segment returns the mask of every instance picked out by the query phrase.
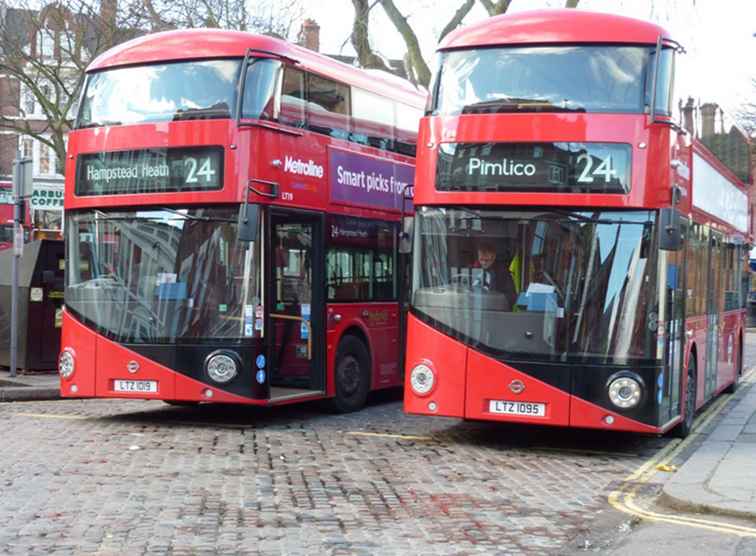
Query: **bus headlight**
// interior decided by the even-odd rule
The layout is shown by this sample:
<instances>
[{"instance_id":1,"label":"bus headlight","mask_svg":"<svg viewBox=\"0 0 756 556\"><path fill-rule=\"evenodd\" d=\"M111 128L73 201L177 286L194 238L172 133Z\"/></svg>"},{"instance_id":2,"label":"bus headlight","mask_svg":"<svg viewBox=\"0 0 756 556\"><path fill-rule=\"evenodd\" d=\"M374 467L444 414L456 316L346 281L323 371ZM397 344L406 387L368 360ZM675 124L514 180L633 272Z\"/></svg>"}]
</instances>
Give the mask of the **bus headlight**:
<instances>
[{"instance_id":1,"label":"bus headlight","mask_svg":"<svg viewBox=\"0 0 756 556\"><path fill-rule=\"evenodd\" d=\"M435 384L435 375L432 369L426 364L422 363L417 365L411 370L410 377L410 381L411 387L415 394L422 396L428 395L432 390Z\"/></svg>"},{"instance_id":2,"label":"bus headlight","mask_svg":"<svg viewBox=\"0 0 756 556\"><path fill-rule=\"evenodd\" d=\"M218 352L217 351L210 354L206 359L205 368L206 372L210 379L217 383L224 384L229 382L237 376L239 369L239 365L238 360L234 357L232 353L226 351Z\"/></svg>"},{"instance_id":3,"label":"bus headlight","mask_svg":"<svg viewBox=\"0 0 756 556\"><path fill-rule=\"evenodd\" d=\"M60 353L58 364L58 369L60 376L64 379L69 379L73 374L75 370L75 358L71 348L66 348Z\"/></svg>"},{"instance_id":4,"label":"bus headlight","mask_svg":"<svg viewBox=\"0 0 756 556\"><path fill-rule=\"evenodd\" d=\"M640 402L643 392L643 388L642 379L636 375L631 375L626 374L619 376L610 378L608 384L608 395L611 402L620 409L629 409L637 406Z\"/></svg>"}]
</instances>

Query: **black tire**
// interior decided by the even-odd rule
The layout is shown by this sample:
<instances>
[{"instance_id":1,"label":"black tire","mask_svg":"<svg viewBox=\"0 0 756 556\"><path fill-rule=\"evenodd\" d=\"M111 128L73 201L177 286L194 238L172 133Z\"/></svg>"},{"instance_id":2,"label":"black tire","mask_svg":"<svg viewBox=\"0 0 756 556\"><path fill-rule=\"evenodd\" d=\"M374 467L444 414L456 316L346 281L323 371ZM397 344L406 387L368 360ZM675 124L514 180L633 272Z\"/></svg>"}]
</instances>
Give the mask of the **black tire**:
<instances>
[{"instance_id":1,"label":"black tire","mask_svg":"<svg viewBox=\"0 0 756 556\"><path fill-rule=\"evenodd\" d=\"M331 409L340 413L348 413L361 409L365 404L370 387L371 368L370 357L367 347L361 340L352 335L345 335L342 339L337 350L335 366L335 386L336 392L334 398L329 400Z\"/></svg>"},{"instance_id":2,"label":"black tire","mask_svg":"<svg viewBox=\"0 0 756 556\"><path fill-rule=\"evenodd\" d=\"M743 351L742 338L740 339L738 348L737 352L736 373L734 382L723 391L728 394L734 394L738 390L739 386L740 379L742 375L743 370L742 366L743 360Z\"/></svg>"},{"instance_id":3,"label":"black tire","mask_svg":"<svg viewBox=\"0 0 756 556\"><path fill-rule=\"evenodd\" d=\"M695 414L695 408L697 389L697 371L695 357L691 352L688 368L687 377L687 383L685 393L685 412L683 420L673 431L674 435L679 438L686 438L692 431Z\"/></svg>"}]
</instances>

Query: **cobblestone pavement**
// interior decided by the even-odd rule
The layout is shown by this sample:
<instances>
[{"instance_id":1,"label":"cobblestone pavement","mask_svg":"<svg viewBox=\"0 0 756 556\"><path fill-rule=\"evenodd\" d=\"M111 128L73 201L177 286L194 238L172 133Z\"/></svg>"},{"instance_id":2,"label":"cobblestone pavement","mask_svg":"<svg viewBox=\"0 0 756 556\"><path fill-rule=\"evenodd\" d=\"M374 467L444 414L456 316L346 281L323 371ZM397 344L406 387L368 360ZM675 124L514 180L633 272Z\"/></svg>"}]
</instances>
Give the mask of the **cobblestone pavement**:
<instances>
[{"instance_id":1,"label":"cobblestone pavement","mask_svg":"<svg viewBox=\"0 0 756 556\"><path fill-rule=\"evenodd\" d=\"M607 511L606 493L668 440L630 435L507 426L405 416L397 396L385 396L359 414L331 415L312 405L265 409L210 406L173 408L160 402L101 400L12 403L0 405L0 433L4 442L0 480L0 553L190 554L542 554L559 552L588 528L596 517Z\"/></svg>"}]
</instances>

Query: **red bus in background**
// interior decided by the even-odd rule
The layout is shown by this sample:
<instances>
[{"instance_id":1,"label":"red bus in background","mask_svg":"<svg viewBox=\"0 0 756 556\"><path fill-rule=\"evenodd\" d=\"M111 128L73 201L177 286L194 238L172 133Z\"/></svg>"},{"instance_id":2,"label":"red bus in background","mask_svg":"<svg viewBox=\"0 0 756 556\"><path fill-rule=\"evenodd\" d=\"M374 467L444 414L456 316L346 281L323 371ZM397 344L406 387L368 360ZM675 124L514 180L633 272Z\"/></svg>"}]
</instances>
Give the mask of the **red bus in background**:
<instances>
[{"instance_id":1,"label":"red bus in background","mask_svg":"<svg viewBox=\"0 0 756 556\"><path fill-rule=\"evenodd\" d=\"M60 370L62 395L72 397L113 397L159 399L171 402L218 402L267 405L330 397L339 411L358 410L371 390L401 385L399 297L404 261L396 248L405 187L413 181L417 128L426 96L394 76L357 70L326 57L273 38L228 31L193 30L169 32L139 38L110 50L90 65L75 130L69 136L65 197L67 254L65 304Z\"/></svg>"},{"instance_id":2,"label":"red bus in background","mask_svg":"<svg viewBox=\"0 0 756 556\"><path fill-rule=\"evenodd\" d=\"M13 216L14 218L12 199L12 182L0 182L0 251L12 247L13 243Z\"/></svg>"},{"instance_id":3,"label":"red bus in background","mask_svg":"<svg viewBox=\"0 0 756 556\"><path fill-rule=\"evenodd\" d=\"M714 103L694 102L683 48L657 25L618 16L574 10L550 10L499 16L452 33L442 42L429 111L421 122L415 191L414 258L406 359L405 410L411 413L488 420L657 433L676 429L682 436L689 433L695 410L724 389L735 389L742 367L748 244L752 243L749 197L750 169L747 140Z\"/></svg>"}]
</instances>

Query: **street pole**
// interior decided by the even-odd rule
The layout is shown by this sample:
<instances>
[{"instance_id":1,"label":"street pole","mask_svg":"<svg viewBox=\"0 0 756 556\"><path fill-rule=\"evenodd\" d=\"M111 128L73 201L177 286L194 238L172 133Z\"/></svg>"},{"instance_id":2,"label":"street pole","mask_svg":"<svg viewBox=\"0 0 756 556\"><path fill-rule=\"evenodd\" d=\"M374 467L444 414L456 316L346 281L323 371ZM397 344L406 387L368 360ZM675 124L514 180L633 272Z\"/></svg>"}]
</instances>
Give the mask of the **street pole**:
<instances>
[{"instance_id":1,"label":"street pole","mask_svg":"<svg viewBox=\"0 0 756 556\"><path fill-rule=\"evenodd\" d=\"M17 377L18 313L18 301L19 271L20 261L23 254L24 239L23 234L23 218L24 196L30 194L31 171L29 167L30 159L22 159L19 151L13 165L13 201L14 205L13 234L12 278L11 291L11 327L10 350L10 377Z\"/></svg>"}]
</instances>

